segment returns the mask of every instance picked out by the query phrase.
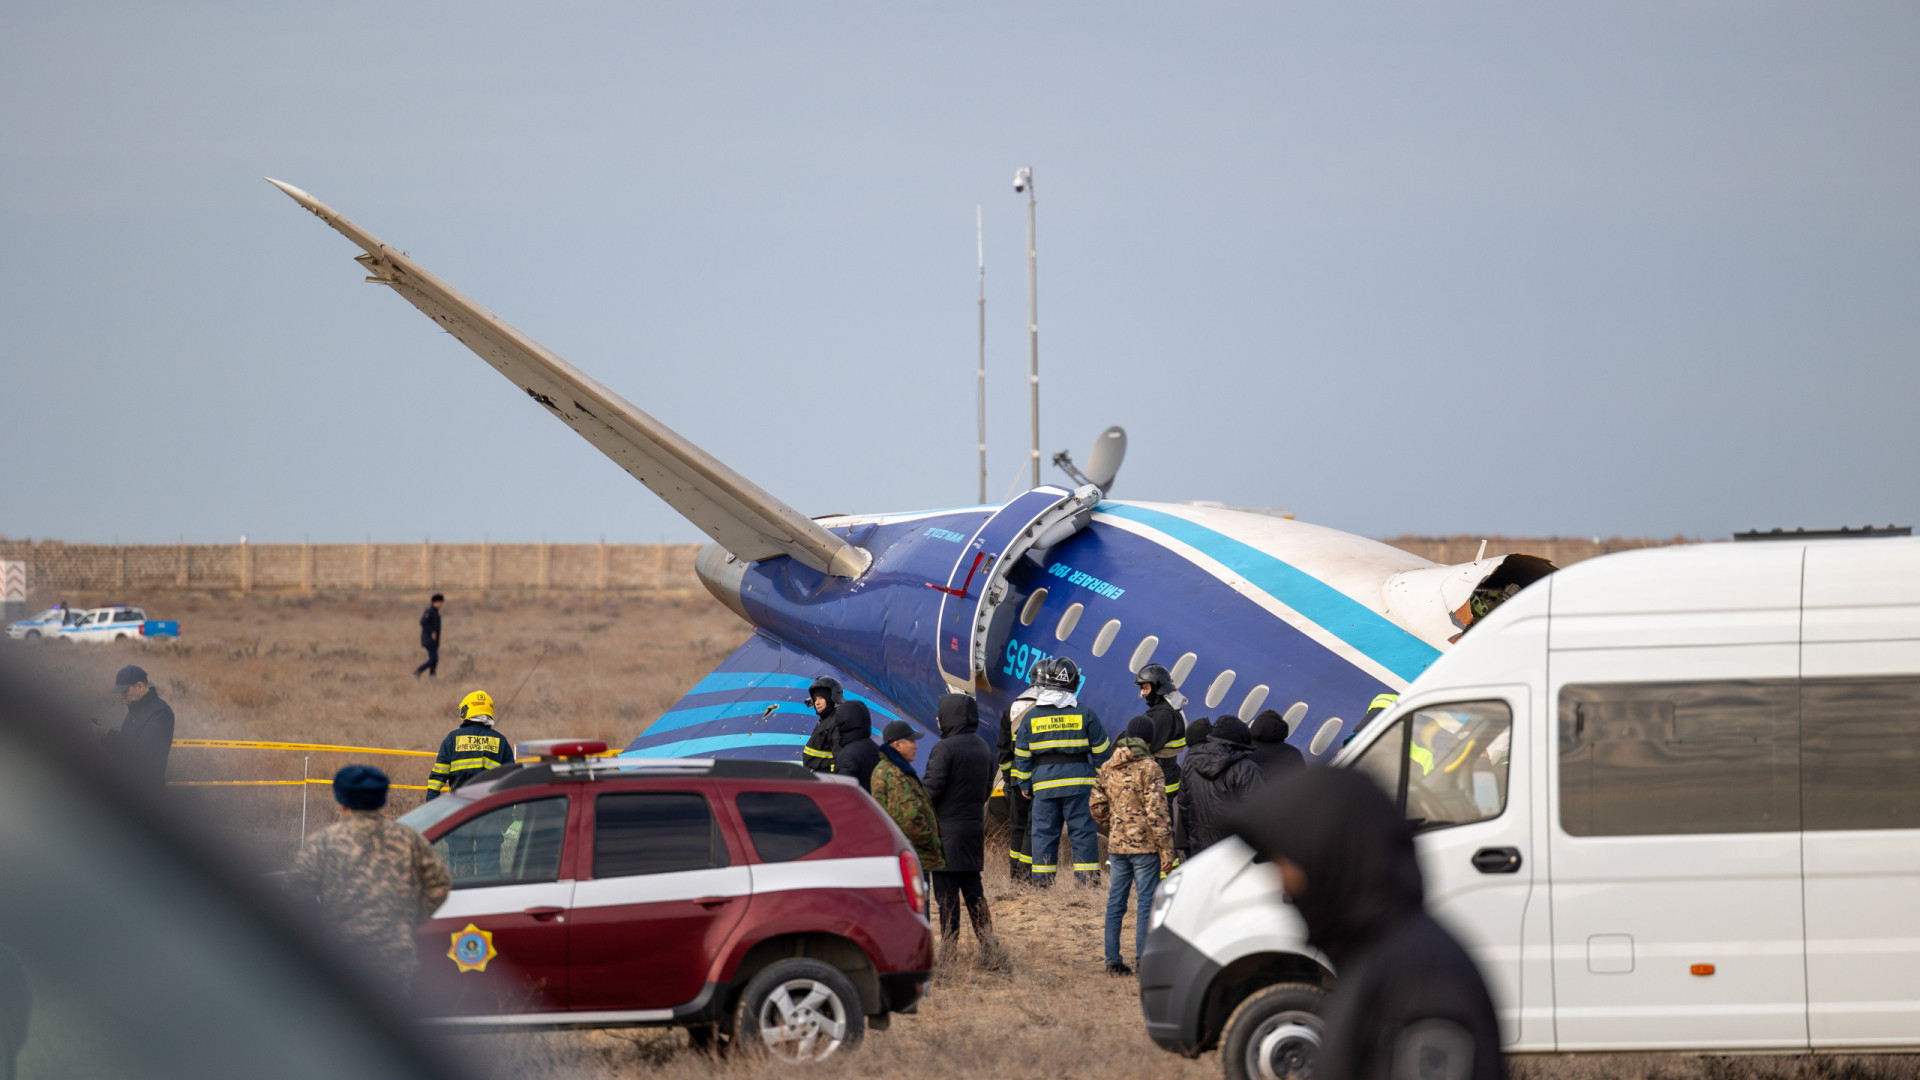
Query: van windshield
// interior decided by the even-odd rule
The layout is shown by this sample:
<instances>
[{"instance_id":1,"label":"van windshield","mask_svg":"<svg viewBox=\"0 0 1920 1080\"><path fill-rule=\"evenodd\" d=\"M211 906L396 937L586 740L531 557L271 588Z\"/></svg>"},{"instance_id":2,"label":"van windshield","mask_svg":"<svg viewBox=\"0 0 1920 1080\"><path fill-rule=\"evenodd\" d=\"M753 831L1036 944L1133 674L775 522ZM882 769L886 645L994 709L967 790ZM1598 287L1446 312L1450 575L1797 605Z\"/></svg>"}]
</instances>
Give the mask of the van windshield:
<instances>
[{"instance_id":1,"label":"van windshield","mask_svg":"<svg viewBox=\"0 0 1920 1080\"><path fill-rule=\"evenodd\" d=\"M1351 765L1371 777L1401 806L1416 831L1425 831L1491 819L1505 812L1512 724L1512 710L1502 701L1478 701L1426 707L1393 722Z\"/></svg>"}]
</instances>

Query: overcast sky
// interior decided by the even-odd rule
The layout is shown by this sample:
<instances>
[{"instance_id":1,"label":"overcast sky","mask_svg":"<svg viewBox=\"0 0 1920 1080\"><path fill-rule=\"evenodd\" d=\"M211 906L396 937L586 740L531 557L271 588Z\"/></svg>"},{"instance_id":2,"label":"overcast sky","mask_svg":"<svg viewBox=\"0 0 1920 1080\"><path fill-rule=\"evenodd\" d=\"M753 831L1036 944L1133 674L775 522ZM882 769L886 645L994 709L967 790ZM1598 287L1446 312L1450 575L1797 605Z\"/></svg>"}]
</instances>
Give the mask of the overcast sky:
<instances>
[{"instance_id":1,"label":"overcast sky","mask_svg":"<svg viewBox=\"0 0 1920 1080\"><path fill-rule=\"evenodd\" d=\"M1365 534L1721 535L1749 527L1915 522L1920 442L1920 5L1839 3L1065 5L608 4L114 5L12 1L0 7L0 534L86 540L697 540L697 531L394 294L362 283L352 247L259 179L268 174L304 187L806 513L903 510L974 502L975 204L985 204L992 499L1014 483L1026 457L1024 203L1009 181L1023 164L1038 174L1043 447L1081 456L1106 424L1124 424L1132 444L1116 497L1290 507L1303 519Z\"/></svg>"}]
</instances>

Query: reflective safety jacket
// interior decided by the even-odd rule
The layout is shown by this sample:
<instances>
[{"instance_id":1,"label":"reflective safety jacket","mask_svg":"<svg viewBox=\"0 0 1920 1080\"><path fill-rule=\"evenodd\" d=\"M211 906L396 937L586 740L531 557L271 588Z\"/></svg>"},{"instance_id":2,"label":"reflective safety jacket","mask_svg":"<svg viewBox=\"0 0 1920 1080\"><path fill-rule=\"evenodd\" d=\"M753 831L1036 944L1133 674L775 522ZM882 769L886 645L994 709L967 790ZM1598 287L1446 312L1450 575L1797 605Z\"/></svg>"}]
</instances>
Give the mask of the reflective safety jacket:
<instances>
[{"instance_id":1,"label":"reflective safety jacket","mask_svg":"<svg viewBox=\"0 0 1920 1080\"><path fill-rule=\"evenodd\" d=\"M1112 745L1093 711L1077 705L1035 705L1017 725L1012 775L1023 791L1035 798L1057 798L1088 795L1096 781L1098 765L1103 764L1112 751Z\"/></svg>"},{"instance_id":2,"label":"reflective safety jacket","mask_svg":"<svg viewBox=\"0 0 1920 1080\"><path fill-rule=\"evenodd\" d=\"M444 737L431 771L426 799L430 800L480 772L514 762L513 746L490 725L470 719Z\"/></svg>"}]
</instances>

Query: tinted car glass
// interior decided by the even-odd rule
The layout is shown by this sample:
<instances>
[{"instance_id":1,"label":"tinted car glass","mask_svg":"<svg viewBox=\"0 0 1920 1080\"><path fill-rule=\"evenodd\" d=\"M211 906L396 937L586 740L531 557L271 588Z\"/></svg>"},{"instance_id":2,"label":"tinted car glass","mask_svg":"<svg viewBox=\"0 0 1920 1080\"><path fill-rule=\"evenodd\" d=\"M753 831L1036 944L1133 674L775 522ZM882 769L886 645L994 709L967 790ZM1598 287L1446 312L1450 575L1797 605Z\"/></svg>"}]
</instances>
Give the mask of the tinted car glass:
<instances>
[{"instance_id":1,"label":"tinted car glass","mask_svg":"<svg viewBox=\"0 0 1920 1080\"><path fill-rule=\"evenodd\" d=\"M602 878L696 870L728 865L727 853L705 796L697 793L679 792L634 792L603 794L596 798L593 877Z\"/></svg>"},{"instance_id":2,"label":"tinted car glass","mask_svg":"<svg viewBox=\"0 0 1920 1080\"><path fill-rule=\"evenodd\" d=\"M1352 767L1373 779L1397 805L1401 805L1402 786L1405 781L1407 756L1406 737L1407 728L1406 719L1402 718L1380 733L1355 762Z\"/></svg>"},{"instance_id":3,"label":"tinted car glass","mask_svg":"<svg viewBox=\"0 0 1920 1080\"><path fill-rule=\"evenodd\" d=\"M1561 690L1559 709L1560 814L1563 829L1575 836L1662 835L1790 831L1800 829L1799 688L1797 681L1724 680L1679 682L1570 685Z\"/></svg>"},{"instance_id":4,"label":"tinted car glass","mask_svg":"<svg viewBox=\"0 0 1920 1080\"><path fill-rule=\"evenodd\" d=\"M1920 770L1920 677L1807 680L1802 687L1802 760L1804 828L1811 830L1920 828L1920 783L1916 783L1916 770Z\"/></svg>"},{"instance_id":5,"label":"tinted car glass","mask_svg":"<svg viewBox=\"0 0 1920 1080\"><path fill-rule=\"evenodd\" d=\"M515 803L493 809L453 829L434 843L434 850L449 867L454 889L492 885L552 881L559 877L567 813L567 798L558 796Z\"/></svg>"},{"instance_id":6,"label":"tinted car glass","mask_svg":"<svg viewBox=\"0 0 1920 1080\"><path fill-rule=\"evenodd\" d=\"M742 792L736 802L758 857L764 862L779 862L797 859L828 844L834 838L831 822L813 799L803 794L787 792Z\"/></svg>"}]
</instances>

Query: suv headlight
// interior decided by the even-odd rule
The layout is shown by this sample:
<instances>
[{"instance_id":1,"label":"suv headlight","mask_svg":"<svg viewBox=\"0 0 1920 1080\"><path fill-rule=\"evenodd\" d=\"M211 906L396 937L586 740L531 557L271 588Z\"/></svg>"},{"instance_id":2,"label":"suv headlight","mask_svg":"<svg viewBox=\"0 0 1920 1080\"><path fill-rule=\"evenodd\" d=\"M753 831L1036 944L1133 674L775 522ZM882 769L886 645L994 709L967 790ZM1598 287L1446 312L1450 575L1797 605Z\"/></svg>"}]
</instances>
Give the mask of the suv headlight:
<instances>
[{"instance_id":1,"label":"suv headlight","mask_svg":"<svg viewBox=\"0 0 1920 1080\"><path fill-rule=\"evenodd\" d=\"M1152 905L1150 915L1149 929L1158 928L1165 920L1167 913L1183 879L1182 869L1177 868L1159 882Z\"/></svg>"}]
</instances>

